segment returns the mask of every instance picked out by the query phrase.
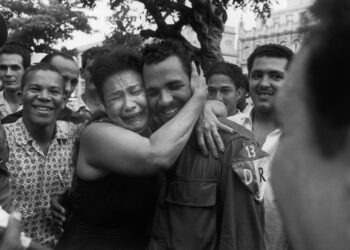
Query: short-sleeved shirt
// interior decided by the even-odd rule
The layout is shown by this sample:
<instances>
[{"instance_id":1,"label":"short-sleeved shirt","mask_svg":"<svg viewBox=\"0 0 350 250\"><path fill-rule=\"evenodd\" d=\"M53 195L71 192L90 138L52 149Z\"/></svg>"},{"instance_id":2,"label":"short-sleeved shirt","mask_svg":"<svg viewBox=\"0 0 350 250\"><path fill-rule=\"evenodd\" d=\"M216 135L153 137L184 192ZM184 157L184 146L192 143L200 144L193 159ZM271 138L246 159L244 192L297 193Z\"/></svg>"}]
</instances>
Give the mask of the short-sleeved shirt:
<instances>
[{"instance_id":1,"label":"short-sleeved shirt","mask_svg":"<svg viewBox=\"0 0 350 250\"><path fill-rule=\"evenodd\" d=\"M162 183L154 220L150 245L150 250L167 249L187 249L254 250L265 249L264 234L264 211L259 192L259 171L255 170L255 165L259 165L259 161L269 160L267 154L260 149L249 131L234 123L227 121L224 122L235 129L235 134L222 134L226 149L224 153L220 155L220 159L215 159L211 156L207 157L202 156L199 149L194 134L190 139L172 168L165 173Z\"/></svg>"},{"instance_id":2,"label":"short-sleeved shirt","mask_svg":"<svg viewBox=\"0 0 350 250\"><path fill-rule=\"evenodd\" d=\"M72 178L72 164L73 140L57 124L53 139L46 155L42 151L40 147L27 130L21 118L14 123L4 125L9 147L9 160L6 164L11 176L10 183L12 191L12 201L14 209L22 214L23 226L23 230L28 236L37 241L48 246L53 246L57 241L60 233L57 226L52 219L50 211L50 196L54 193L70 187Z\"/></svg>"}]
</instances>

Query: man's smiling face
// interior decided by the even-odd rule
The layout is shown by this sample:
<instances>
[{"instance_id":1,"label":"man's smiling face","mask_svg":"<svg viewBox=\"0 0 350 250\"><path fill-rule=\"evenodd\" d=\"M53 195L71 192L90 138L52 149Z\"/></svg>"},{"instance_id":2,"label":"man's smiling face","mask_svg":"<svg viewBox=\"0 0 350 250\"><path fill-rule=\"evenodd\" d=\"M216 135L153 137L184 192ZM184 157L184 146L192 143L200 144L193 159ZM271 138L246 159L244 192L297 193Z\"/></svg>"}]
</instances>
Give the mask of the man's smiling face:
<instances>
[{"instance_id":1,"label":"man's smiling face","mask_svg":"<svg viewBox=\"0 0 350 250\"><path fill-rule=\"evenodd\" d=\"M192 95L189 76L186 73L180 59L176 56L169 56L161 62L147 65L144 65L143 70L144 83L146 88L146 93L151 111L163 124L175 116L182 108Z\"/></svg>"},{"instance_id":2,"label":"man's smiling face","mask_svg":"<svg viewBox=\"0 0 350 250\"><path fill-rule=\"evenodd\" d=\"M258 57L254 59L251 71L249 75L249 89L250 95L254 104L255 108L264 111L269 111L273 108L273 104L277 93L280 87L284 84L286 75L286 70L288 61L284 58L264 57Z\"/></svg>"}]
</instances>

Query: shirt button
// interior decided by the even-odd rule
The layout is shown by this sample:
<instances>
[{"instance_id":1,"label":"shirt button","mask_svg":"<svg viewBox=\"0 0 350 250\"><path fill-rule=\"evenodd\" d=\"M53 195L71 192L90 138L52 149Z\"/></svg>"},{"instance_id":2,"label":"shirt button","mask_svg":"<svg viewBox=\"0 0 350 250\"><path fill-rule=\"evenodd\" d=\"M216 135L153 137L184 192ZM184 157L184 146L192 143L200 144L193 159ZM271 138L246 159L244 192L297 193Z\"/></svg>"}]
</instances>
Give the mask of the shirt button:
<instances>
[{"instance_id":1,"label":"shirt button","mask_svg":"<svg viewBox=\"0 0 350 250\"><path fill-rule=\"evenodd\" d=\"M190 197L189 196L185 196L184 198L184 202L189 202L190 201Z\"/></svg>"}]
</instances>

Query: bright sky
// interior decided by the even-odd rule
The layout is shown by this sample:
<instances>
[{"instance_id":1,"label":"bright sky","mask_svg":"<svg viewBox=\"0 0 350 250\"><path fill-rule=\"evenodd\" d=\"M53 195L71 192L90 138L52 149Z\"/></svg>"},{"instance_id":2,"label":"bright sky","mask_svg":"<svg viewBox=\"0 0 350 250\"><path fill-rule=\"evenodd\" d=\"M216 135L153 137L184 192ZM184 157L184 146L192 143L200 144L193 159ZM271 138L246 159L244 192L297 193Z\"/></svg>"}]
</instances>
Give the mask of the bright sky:
<instances>
[{"instance_id":1,"label":"bright sky","mask_svg":"<svg viewBox=\"0 0 350 250\"><path fill-rule=\"evenodd\" d=\"M56 47L59 48L64 46L70 49L77 47L104 40L105 36L110 32L112 28L110 24L105 20L112 15L112 12L107 4L107 1L98 1L96 7L92 10L86 10L86 15L93 16L97 19L90 21L90 24L94 31L90 35L82 32L75 32L72 40L68 40L58 44ZM249 29L255 25L255 16L252 12L239 10L235 10L231 7L228 11L228 19L226 25L230 26L237 27L242 15L245 25L245 29ZM274 11L275 10L283 8L286 6L286 0L274 0L277 1L273 6Z\"/></svg>"}]
</instances>

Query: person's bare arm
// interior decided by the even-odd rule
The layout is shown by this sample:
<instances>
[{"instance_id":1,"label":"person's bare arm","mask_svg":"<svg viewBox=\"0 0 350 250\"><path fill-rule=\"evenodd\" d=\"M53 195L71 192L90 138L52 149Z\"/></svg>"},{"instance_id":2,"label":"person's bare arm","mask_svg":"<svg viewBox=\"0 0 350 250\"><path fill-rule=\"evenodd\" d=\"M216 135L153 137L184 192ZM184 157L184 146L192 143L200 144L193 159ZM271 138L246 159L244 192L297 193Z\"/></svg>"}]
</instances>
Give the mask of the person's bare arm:
<instances>
[{"instance_id":1,"label":"person's bare arm","mask_svg":"<svg viewBox=\"0 0 350 250\"><path fill-rule=\"evenodd\" d=\"M129 175L136 175L153 174L168 169L175 161L181 152L192 132L194 126L200 114L206 99L207 89L204 78L198 74L193 63L192 67L191 86L193 91L193 95L176 116L161 127L148 138L143 137L138 134L133 132L109 123L98 123L90 125L83 131L80 143L80 150L78 158L78 173L80 177L89 178L94 178L104 170L116 172ZM90 168L82 167L85 165L91 166Z\"/></svg>"},{"instance_id":2,"label":"person's bare arm","mask_svg":"<svg viewBox=\"0 0 350 250\"><path fill-rule=\"evenodd\" d=\"M218 119L218 117L227 117L227 111L226 107L222 102L213 100L208 100L206 103L204 108L196 125L196 129L197 141L203 155L208 156L208 147L214 158L218 158L218 151L224 152L225 148L218 130L224 131L228 133L233 133L233 129L230 127L222 123Z\"/></svg>"}]
</instances>

